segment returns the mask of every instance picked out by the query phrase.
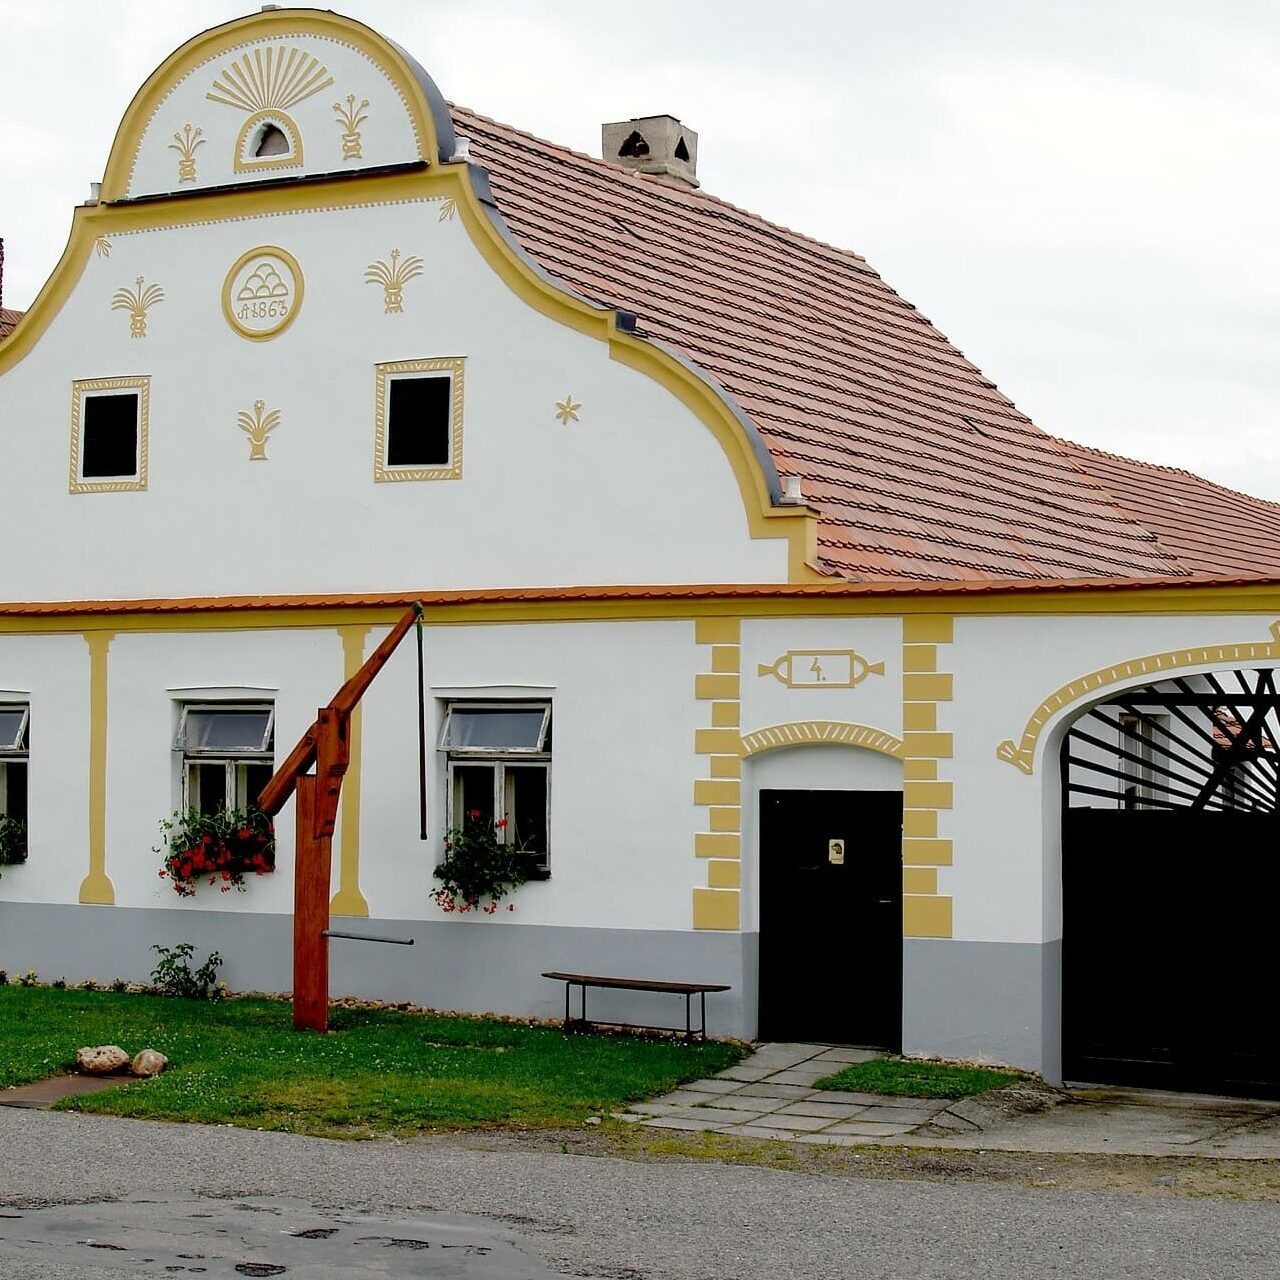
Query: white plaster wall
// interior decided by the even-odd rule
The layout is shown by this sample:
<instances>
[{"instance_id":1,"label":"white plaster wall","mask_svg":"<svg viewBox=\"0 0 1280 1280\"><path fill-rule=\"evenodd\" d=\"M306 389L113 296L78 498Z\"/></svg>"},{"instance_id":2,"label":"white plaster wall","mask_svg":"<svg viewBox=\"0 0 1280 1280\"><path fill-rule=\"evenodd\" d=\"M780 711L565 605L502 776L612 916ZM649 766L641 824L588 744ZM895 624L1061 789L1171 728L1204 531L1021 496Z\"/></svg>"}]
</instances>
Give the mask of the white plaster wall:
<instances>
[{"instance_id":1,"label":"white plaster wall","mask_svg":"<svg viewBox=\"0 0 1280 1280\"><path fill-rule=\"evenodd\" d=\"M501 927L505 917L522 924L690 930L692 888L706 873L691 849L697 820L691 792L699 770L692 743L702 707L691 696L699 655L691 622L608 622L426 628L426 675L430 701L428 778L431 842L424 846L418 839L416 659L408 641L366 695L364 718L361 881L372 916L443 918L430 899L445 826L444 759L435 748L439 731L439 694L476 687L475 696L500 696L512 692L550 696L553 708L550 881L525 884L514 897L516 913L468 919L473 927Z\"/></svg>"},{"instance_id":2,"label":"white plaster wall","mask_svg":"<svg viewBox=\"0 0 1280 1280\"><path fill-rule=\"evenodd\" d=\"M759 793L771 789L869 791L902 791L903 773L901 760L865 749L845 746L802 746L779 749L746 758L743 767L743 928L749 930L759 930Z\"/></svg>"},{"instance_id":3,"label":"white plaster wall","mask_svg":"<svg viewBox=\"0 0 1280 1280\"><path fill-rule=\"evenodd\" d=\"M428 200L336 212L281 215L116 236L109 259L91 256L80 283L32 353L0 379L0 462L11 498L0 514L0 536L42 548L39 556L11 558L0 577L0 599L58 599L662 582L786 581L786 544L749 538L743 503L728 462L711 432L659 384L609 358L608 348L528 309L482 261L458 218L441 220L440 202ZM446 356L466 357L463 478L449 481L373 483L375 362ZM72 379L149 374L151 386L149 489L144 492L69 494L68 477ZM224 275L243 252L275 243L298 258L307 286L294 325L269 342L246 341L223 320L220 298ZM365 267L394 248L425 258L426 274L406 286L403 315L385 315L382 288L363 283ZM110 310L111 295L140 275L163 286L166 298L150 311L145 339L131 338L128 312ZM260 398L283 413L264 462L252 462L236 416ZM581 405L580 422L557 422L555 406L568 395Z\"/></svg>"},{"instance_id":4,"label":"white plaster wall","mask_svg":"<svg viewBox=\"0 0 1280 1280\"><path fill-rule=\"evenodd\" d=\"M404 163L424 158L407 109L389 77L362 52L336 38L311 35L272 34L271 38L248 41L202 64L171 89L144 131L128 192L129 196L200 189L206 187ZM261 55L281 48L302 50L318 59L335 83L287 109L302 136L304 165L293 168L237 173L234 166L235 146L241 128L253 112L209 100L206 96L224 69L247 53ZM369 101L367 122L361 127L361 159L342 159L342 129L332 107L351 93ZM195 183L178 181L179 153L168 148L187 123L203 130L203 144L196 149L197 177Z\"/></svg>"},{"instance_id":5,"label":"white plaster wall","mask_svg":"<svg viewBox=\"0 0 1280 1280\"><path fill-rule=\"evenodd\" d=\"M954 866L940 869L939 893L954 895L954 929L956 939L1033 943L1061 937L1059 747L1065 727L1090 705L1114 695L1120 686L1112 685L1062 711L1040 736L1033 774L1029 776L994 755L1002 739L1018 741L1029 717L1048 695L1086 673L1132 659L1187 647L1270 642L1270 616L1134 615L1130 616L987 616L955 619L955 644L944 648L942 660L954 671L954 702L939 705L939 728L954 732L955 758L947 763L954 783L955 808L940 816L939 834L954 840ZM1128 687L1141 687L1154 681L1139 676Z\"/></svg>"},{"instance_id":6,"label":"white plaster wall","mask_svg":"<svg viewBox=\"0 0 1280 1280\"><path fill-rule=\"evenodd\" d=\"M114 885L117 905L279 912L292 912L293 803L277 818L278 870L269 876L247 878L247 891L222 894L204 884L193 898L179 898L168 881L158 878L160 833L158 823L180 806L179 777L173 753L176 691L199 687L277 689L272 698L276 708L276 763L281 761L343 681L343 659L340 638L332 628L289 631L123 634L113 640L109 653L107 872Z\"/></svg>"},{"instance_id":7,"label":"white plaster wall","mask_svg":"<svg viewBox=\"0 0 1280 1280\"><path fill-rule=\"evenodd\" d=\"M743 734L773 725L798 721L823 720L850 722L882 730L898 737L901 733L901 662L902 626L900 618L870 617L822 618L744 619L741 630L741 713ZM884 674L870 674L851 688L808 687L790 688L771 674L759 674L760 666L771 667L787 650L853 650L869 663L884 662Z\"/></svg>"},{"instance_id":8,"label":"white plaster wall","mask_svg":"<svg viewBox=\"0 0 1280 1280\"><path fill-rule=\"evenodd\" d=\"M27 696L31 708L29 778L29 859L24 865L0 868L0 897L12 901L45 902L74 902L87 869L88 795L87 778L89 686L89 648L79 635L28 636L0 635L0 691Z\"/></svg>"}]
</instances>

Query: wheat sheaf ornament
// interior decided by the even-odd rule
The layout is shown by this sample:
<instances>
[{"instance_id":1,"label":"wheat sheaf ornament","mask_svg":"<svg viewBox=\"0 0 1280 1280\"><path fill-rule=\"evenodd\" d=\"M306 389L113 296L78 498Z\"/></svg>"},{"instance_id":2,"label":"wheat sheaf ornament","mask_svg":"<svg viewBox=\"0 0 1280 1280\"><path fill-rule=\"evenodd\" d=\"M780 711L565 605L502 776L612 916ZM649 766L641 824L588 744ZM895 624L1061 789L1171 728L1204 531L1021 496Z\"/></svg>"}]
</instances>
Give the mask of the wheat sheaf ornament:
<instances>
[{"instance_id":1,"label":"wheat sheaf ornament","mask_svg":"<svg viewBox=\"0 0 1280 1280\"><path fill-rule=\"evenodd\" d=\"M390 254L390 263L380 260L368 265L364 282L379 285L384 289L384 314L397 314L403 312L403 290L405 284L423 274L425 268L422 257L412 256L401 258L401 251L394 247Z\"/></svg>"},{"instance_id":2,"label":"wheat sheaf ornament","mask_svg":"<svg viewBox=\"0 0 1280 1280\"><path fill-rule=\"evenodd\" d=\"M278 408L266 411L264 399L255 399L252 413L243 410L238 413L238 428L248 436L251 448L249 460L268 460L266 451L268 436L281 422L281 412Z\"/></svg>"},{"instance_id":3,"label":"wheat sheaf ornament","mask_svg":"<svg viewBox=\"0 0 1280 1280\"><path fill-rule=\"evenodd\" d=\"M149 310L164 299L163 289L157 284L145 284L144 276L137 276L134 289L123 287L117 290L112 299L111 310L126 310L130 312L130 333L132 338L142 338L146 337L147 314Z\"/></svg>"},{"instance_id":4,"label":"wheat sheaf ornament","mask_svg":"<svg viewBox=\"0 0 1280 1280\"><path fill-rule=\"evenodd\" d=\"M295 121L287 114L290 108L331 86L335 82L324 65L310 53L295 47L255 47L221 69L206 96L210 101L250 113L237 138L234 161L236 171L299 166L303 163L302 135Z\"/></svg>"}]
</instances>

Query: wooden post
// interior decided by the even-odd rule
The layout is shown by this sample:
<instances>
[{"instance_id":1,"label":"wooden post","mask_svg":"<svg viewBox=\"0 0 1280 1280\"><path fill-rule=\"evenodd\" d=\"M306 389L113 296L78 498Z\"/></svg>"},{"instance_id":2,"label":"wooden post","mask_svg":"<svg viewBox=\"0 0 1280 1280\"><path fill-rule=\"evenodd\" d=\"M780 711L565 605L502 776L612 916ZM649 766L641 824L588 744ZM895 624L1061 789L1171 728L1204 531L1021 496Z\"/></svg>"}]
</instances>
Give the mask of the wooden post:
<instances>
[{"instance_id":1,"label":"wooden post","mask_svg":"<svg viewBox=\"0 0 1280 1280\"><path fill-rule=\"evenodd\" d=\"M290 796L296 794L295 883L293 990L293 1025L296 1030L327 1031L328 994L328 938L332 844L343 778L348 768L350 716L368 687L423 612L418 604L404 615L361 668L337 691L258 797L263 814L274 819ZM316 775L307 773L314 763Z\"/></svg>"},{"instance_id":2,"label":"wooden post","mask_svg":"<svg viewBox=\"0 0 1280 1280\"><path fill-rule=\"evenodd\" d=\"M322 1033L327 1030L328 979L328 939L323 935L328 926L328 898L332 845L331 836L316 837L316 777L305 775L296 780L295 896L293 966L293 1025L296 1030L311 1030Z\"/></svg>"}]
</instances>

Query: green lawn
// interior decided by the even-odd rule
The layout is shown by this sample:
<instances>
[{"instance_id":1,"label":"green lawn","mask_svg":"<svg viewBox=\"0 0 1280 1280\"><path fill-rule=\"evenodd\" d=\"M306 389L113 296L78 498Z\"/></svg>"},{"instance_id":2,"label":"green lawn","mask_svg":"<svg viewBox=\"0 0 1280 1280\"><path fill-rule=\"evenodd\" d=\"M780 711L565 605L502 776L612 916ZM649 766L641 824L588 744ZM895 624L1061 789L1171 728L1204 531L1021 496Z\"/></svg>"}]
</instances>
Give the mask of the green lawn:
<instances>
[{"instance_id":1,"label":"green lawn","mask_svg":"<svg viewBox=\"0 0 1280 1280\"><path fill-rule=\"evenodd\" d=\"M818 1089L887 1095L941 1098L959 1098L971 1096L1010 1084L1022 1078L1019 1073L965 1065L886 1058L854 1064L815 1083Z\"/></svg>"},{"instance_id":2,"label":"green lawn","mask_svg":"<svg viewBox=\"0 0 1280 1280\"><path fill-rule=\"evenodd\" d=\"M420 1131L483 1127L535 1128L569 1125L732 1065L744 1055L736 1045L607 1035L564 1036L558 1029L489 1020L370 1009L334 1008L330 1034L322 1037L290 1030L291 1006L284 1001L243 998L207 1003L144 995L0 986L0 1087L34 1081L68 1068L79 1046L116 1042L132 1054L150 1046L168 1055L172 1065L162 1076L60 1104L69 1109L167 1120L217 1123L330 1136L409 1135Z\"/></svg>"}]
</instances>

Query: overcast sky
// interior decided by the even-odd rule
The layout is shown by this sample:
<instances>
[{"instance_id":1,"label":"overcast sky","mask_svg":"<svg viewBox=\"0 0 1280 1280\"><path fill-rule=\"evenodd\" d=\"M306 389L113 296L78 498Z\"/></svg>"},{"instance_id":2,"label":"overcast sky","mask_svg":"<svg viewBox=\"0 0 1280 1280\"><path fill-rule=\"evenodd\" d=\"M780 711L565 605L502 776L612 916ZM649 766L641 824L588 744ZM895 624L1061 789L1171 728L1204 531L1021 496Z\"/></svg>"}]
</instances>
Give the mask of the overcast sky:
<instances>
[{"instance_id":1,"label":"overcast sky","mask_svg":"<svg viewBox=\"0 0 1280 1280\"><path fill-rule=\"evenodd\" d=\"M700 132L699 174L710 193L863 255L1046 430L1119 452L1187 468L1280 501L1280 235L1277 228L1277 140L1280 134L1280 0L774 0L658 0L611 6L596 0L352 0L342 8L410 49L451 101L596 155L603 121L668 111ZM100 177L116 126L134 90L170 51L199 30L251 11L226 0L0 0L0 234L6 241L4 305L25 308L51 272L67 236L71 208Z\"/></svg>"}]
</instances>

